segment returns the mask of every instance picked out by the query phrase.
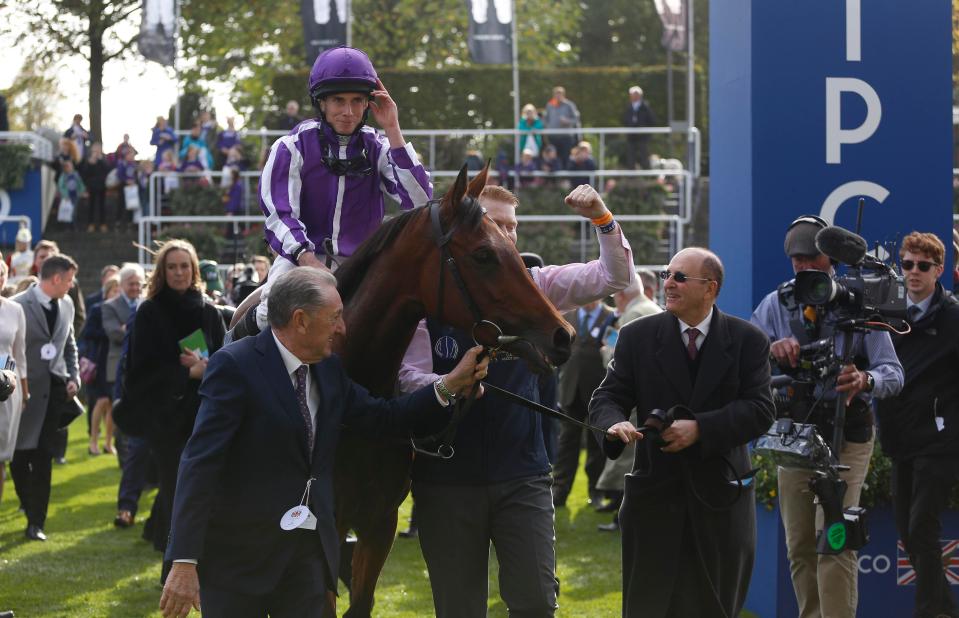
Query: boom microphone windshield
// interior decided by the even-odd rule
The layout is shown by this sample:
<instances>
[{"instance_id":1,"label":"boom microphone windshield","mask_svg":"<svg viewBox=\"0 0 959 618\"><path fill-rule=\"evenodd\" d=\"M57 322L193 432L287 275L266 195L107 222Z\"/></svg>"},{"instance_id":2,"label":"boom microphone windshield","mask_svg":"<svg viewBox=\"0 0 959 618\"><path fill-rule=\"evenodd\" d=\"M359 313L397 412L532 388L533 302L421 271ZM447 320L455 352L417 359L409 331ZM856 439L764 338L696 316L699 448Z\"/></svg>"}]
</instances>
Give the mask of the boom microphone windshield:
<instances>
[{"instance_id":1,"label":"boom microphone windshield","mask_svg":"<svg viewBox=\"0 0 959 618\"><path fill-rule=\"evenodd\" d=\"M815 243L820 252L834 260L847 265L859 265L865 258L868 248L866 241L859 235L837 226L831 226L823 229L816 234Z\"/></svg>"}]
</instances>

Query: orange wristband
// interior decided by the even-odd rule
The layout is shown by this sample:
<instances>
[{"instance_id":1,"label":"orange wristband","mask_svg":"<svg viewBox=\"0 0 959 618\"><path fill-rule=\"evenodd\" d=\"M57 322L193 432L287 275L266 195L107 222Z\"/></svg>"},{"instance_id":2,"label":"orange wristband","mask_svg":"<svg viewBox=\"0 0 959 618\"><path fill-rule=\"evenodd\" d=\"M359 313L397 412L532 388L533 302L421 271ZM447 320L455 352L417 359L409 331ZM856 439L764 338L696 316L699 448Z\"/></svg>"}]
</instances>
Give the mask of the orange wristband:
<instances>
[{"instance_id":1,"label":"orange wristband","mask_svg":"<svg viewBox=\"0 0 959 618\"><path fill-rule=\"evenodd\" d=\"M598 227L602 226L607 225L612 222L614 218L611 212L607 211L607 212L604 216L597 218L591 219L592 224Z\"/></svg>"}]
</instances>

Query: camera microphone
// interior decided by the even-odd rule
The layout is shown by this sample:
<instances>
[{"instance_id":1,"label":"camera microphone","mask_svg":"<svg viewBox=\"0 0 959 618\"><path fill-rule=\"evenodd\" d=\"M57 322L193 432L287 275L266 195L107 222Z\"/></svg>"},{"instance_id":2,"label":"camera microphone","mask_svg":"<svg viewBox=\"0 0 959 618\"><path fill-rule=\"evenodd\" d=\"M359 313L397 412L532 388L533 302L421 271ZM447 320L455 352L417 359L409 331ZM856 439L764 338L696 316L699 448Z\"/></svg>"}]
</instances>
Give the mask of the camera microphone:
<instances>
[{"instance_id":1,"label":"camera microphone","mask_svg":"<svg viewBox=\"0 0 959 618\"><path fill-rule=\"evenodd\" d=\"M821 230L816 234L815 243L820 252L832 259L841 263L855 266L861 264L865 258L868 250L868 246L865 240L859 235L837 226L830 226Z\"/></svg>"}]
</instances>

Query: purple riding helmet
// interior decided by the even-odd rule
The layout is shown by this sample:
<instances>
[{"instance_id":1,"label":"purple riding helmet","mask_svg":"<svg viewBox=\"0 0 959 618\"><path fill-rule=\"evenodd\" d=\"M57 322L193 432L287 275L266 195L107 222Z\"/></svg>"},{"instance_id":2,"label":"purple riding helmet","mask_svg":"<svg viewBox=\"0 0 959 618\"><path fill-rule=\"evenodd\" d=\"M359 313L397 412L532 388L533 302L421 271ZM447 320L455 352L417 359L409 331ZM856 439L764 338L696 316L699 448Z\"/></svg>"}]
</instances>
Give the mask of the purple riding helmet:
<instances>
[{"instance_id":1,"label":"purple riding helmet","mask_svg":"<svg viewBox=\"0 0 959 618\"><path fill-rule=\"evenodd\" d=\"M309 91L312 103L316 109L320 110L319 102L328 95L348 92L358 92L368 94L372 100L372 93L377 87L378 76L367 54L361 50L348 47L338 47L324 51L318 56L311 70L309 80ZM363 123L367 118L364 114Z\"/></svg>"}]
</instances>

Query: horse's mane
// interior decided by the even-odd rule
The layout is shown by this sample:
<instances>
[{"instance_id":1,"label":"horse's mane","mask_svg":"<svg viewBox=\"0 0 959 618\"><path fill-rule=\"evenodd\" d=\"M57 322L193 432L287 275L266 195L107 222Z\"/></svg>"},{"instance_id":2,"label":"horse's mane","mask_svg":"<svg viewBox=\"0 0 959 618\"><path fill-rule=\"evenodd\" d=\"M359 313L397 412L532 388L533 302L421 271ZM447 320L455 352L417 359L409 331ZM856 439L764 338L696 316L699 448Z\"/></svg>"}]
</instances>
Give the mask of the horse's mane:
<instances>
[{"instance_id":1,"label":"horse's mane","mask_svg":"<svg viewBox=\"0 0 959 618\"><path fill-rule=\"evenodd\" d=\"M429 206L423 206L404 212L386 221L336 270L337 288L344 304L348 302L356 291L375 259L385 250L391 246L399 234L418 216L428 216ZM477 200L466 197L457 209L456 221L470 229L475 229L484 215L484 211Z\"/></svg>"}]
</instances>

